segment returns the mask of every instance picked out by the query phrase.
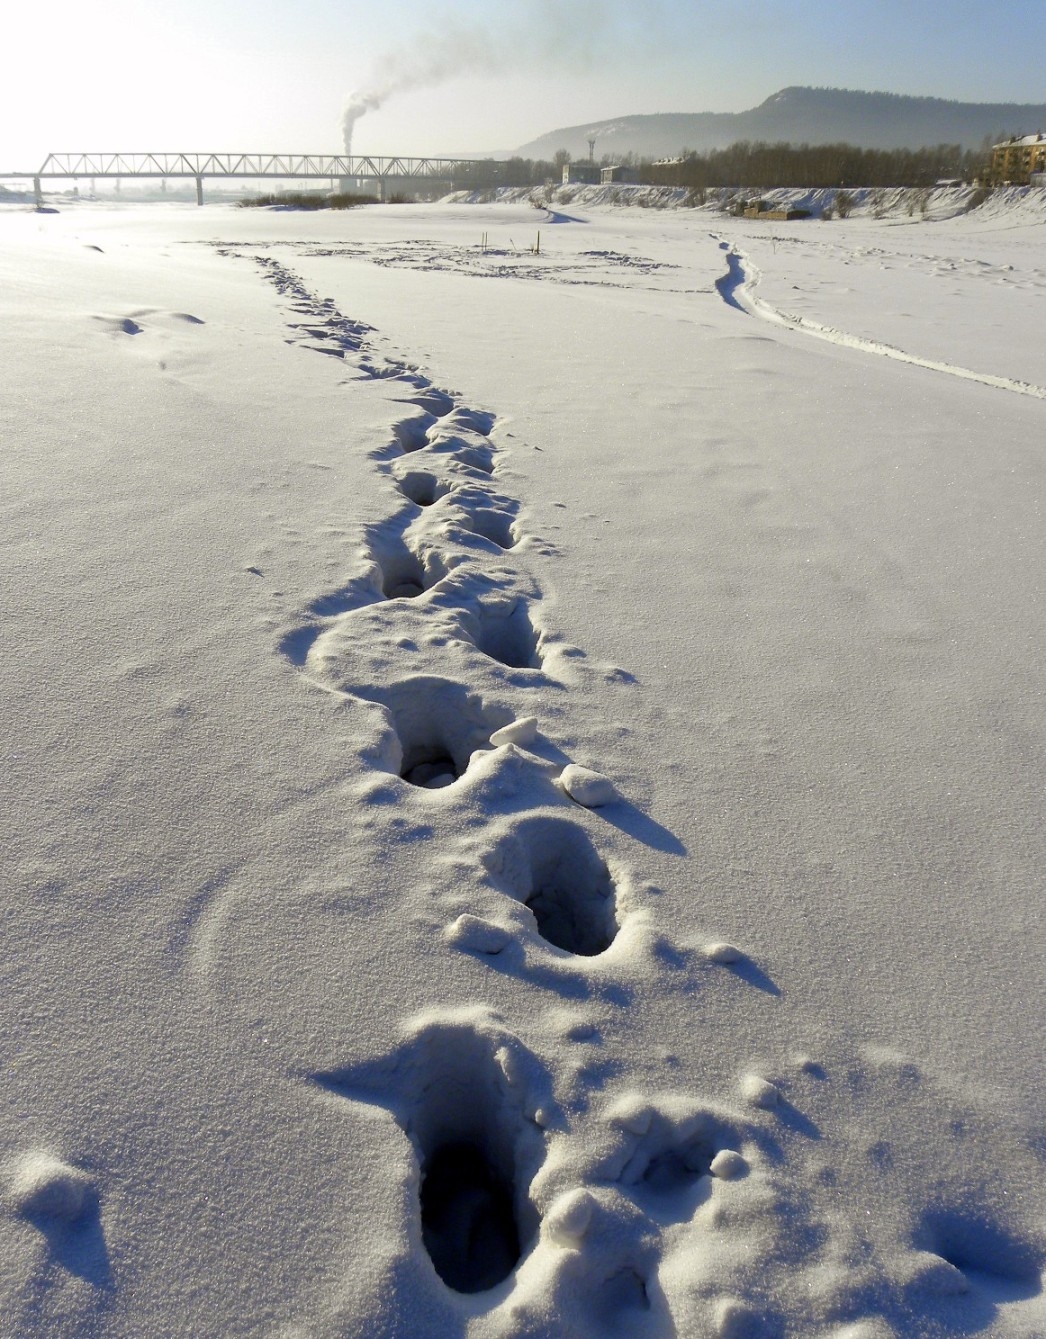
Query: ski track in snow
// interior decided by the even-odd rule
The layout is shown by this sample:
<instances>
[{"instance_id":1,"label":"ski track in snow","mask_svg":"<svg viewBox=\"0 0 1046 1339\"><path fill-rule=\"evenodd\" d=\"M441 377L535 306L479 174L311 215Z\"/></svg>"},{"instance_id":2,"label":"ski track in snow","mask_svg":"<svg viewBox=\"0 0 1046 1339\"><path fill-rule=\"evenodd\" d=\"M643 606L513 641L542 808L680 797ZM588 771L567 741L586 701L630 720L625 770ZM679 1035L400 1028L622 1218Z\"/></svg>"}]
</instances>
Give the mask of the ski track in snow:
<instances>
[{"instance_id":1,"label":"ski track in snow","mask_svg":"<svg viewBox=\"0 0 1046 1339\"><path fill-rule=\"evenodd\" d=\"M785 312L756 296L754 291L760 279L760 272L745 254L726 241L719 241L720 248L725 252L728 266L727 274L716 281L716 288L725 303L734 308L773 324L835 344L1004 390L1040 399L1046 399L1046 389L1024 381L979 372L940 361L922 358L888 344L854 335L814 321L809 318Z\"/></svg>"},{"instance_id":2,"label":"ski track in snow","mask_svg":"<svg viewBox=\"0 0 1046 1339\"><path fill-rule=\"evenodd\" d=\"M1042 1240L1034 1228L1013 1229L1011 1190L1042 1169L1034 1152L1011 1139L1000 1159L1000 1126L897 1054L871 1048L770 1065L740 1057L736 1091L721 1103L677 1091L599 1096L615 1061L602 1054L590 1004L637 1008L634 970L675 970L685 990L697 990L706 973L727 971L775 997L770 976L732 943L679 944L657 929L637 874L601 854L598 821L570 797L590 795L612 821L632 809L598 774L567 784L568 757L553 737L588 657L544 626L540 589L524 568L527 553L555 554L527 531L495 413L466 406L406 361L378 352L378 333L316 297L278 260L237 247L224 254L254 259L289 304L289 340L346 364L352 378L384 379L402 390L403 412L371 459L391 489L389 515L364 533L355 573L312 601L280 636L280 651L313 685L373 712L375 746L359 757L358 797L369 805L459 806L482 815L461 838L455 870L481 868L480 887L441 899L447 919L432 952L465 953L488 967L561 992L563 1032L581 1057L571 1073L557 1072L521 1041L512 1022L477 1004L446 1008L401 1021L402 1044L385 1058L302 1076L325 1099L387 1109L407 1136L415 1155L413 1253L405 1268L331 1302L330 1329L352 1335L645 1336L834 1336L838 1339L970 1334L1041 1300ZM739 252L729 251L730 274L716 286L725 302L804 329L738 293L753 281ZM861 1204L892 1185L894 1214L866 1222ZM893 1122L936 1132L925 1148L898 1146ZM633 810L633 833L671 850L670 836ZM626 685L630 676L610 667L605 677Z\"/></svg>"}]
</instances>

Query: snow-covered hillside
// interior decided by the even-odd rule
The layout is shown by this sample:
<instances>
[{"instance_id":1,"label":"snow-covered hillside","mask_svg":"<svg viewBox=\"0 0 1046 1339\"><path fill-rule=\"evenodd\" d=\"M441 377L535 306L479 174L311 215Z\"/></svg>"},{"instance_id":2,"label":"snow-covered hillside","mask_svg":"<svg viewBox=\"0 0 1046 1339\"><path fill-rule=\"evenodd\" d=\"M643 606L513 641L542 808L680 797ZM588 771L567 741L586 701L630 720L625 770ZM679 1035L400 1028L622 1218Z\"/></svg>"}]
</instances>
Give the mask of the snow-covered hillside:
<instances>
[{"instance_id":1,"label":"snow-covered hillside","mask_svg":"<svg viewBox=\"0 0 1046 1339\"><path fill-rule=\"evenodd\" d=\"M1046 1333L1043 1084L1045 697L1041 221L1027 208L779 224L702 210L625 210L578 201L541 212L528 204L405 206L316 214L173 206L80 206L45 215L0 209L3 394L0 556L6 633L1 1333L16 1336L292 1336L862 1339Z\"/></svg>"}]
</instances>

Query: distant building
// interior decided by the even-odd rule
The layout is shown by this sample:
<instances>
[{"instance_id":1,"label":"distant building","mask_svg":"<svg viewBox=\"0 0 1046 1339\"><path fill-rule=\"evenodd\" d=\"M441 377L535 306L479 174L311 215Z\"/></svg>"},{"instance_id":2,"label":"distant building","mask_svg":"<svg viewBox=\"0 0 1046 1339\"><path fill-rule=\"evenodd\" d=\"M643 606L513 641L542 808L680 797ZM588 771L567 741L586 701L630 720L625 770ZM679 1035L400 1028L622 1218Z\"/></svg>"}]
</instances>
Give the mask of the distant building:
<instances>
[{"instance_id":1,"label":"distant building","mask_svg":"<svg viewBox=\"0 0 1046 1339\"><path fill-rule=\"evenodd\" d=\"M597 184L600 179L600 167L590 160L584 159L563 164L562 175L562 182L564 186L574 184Z\"/></svg>"},{"instance_id":2,"label":"distant building","mask_svg":"<svg viewBox=\"0 0 1046 1339\"><path fill-rule=\"evenodd\" d=\"M992 180L997 183L1028 184L1032 175L1046 172L1046 134L1040 132L1035 135L1016 137L994 146L992 150L991 173Z\"/></svg>"},{"instance_id":3,"label":"distant building","mask_svg":"<svg viewBox=\"0 0 1046 1339\"><path fill-rule=\"evenodd\" d=\"M635 169L618 165L608 165L600 168L600 185L612 184L635 183L638 177Z\"/></svg>"}]
</instances>

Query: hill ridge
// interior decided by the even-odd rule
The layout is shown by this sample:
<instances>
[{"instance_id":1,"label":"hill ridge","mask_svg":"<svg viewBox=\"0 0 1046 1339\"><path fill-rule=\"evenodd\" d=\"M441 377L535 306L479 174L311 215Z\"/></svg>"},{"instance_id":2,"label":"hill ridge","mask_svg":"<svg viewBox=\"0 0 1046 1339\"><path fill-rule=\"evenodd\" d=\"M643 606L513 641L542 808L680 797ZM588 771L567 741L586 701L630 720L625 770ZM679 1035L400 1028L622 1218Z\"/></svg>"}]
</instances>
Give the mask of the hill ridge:
<instances>
[{"instance_id":1,"label":"hill ridge","mask_svg":"<svg viewBox=\"0 0 1046 1339\"><path fill-rule=\"evenodd\" d=\"M1046 128L1046 104L972 103L919 95L796 85L777 90L756 107L741 112L653 113L608 117L553 130L519 147L518 155L531 158L551 158L559 148L568 150L573 157L586 157L589 138L596 138L596 156L665 156L684 151L707 152L744 140L820 144L844 141L865 148L914 148L945 143L976 150L984 141Z\"/></svg>"}]
</instances>

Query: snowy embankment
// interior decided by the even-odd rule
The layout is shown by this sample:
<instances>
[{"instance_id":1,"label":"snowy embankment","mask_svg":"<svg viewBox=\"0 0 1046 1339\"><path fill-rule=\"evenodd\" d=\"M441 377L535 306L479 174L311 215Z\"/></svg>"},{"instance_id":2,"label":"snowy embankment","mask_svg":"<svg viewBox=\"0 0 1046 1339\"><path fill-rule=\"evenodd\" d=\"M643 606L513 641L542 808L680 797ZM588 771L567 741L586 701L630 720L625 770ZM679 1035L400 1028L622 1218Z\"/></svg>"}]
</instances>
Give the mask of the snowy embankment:
<instances>
[{"instance_id":1,"label":"snowy embankment","mask_svg":"<svg viewBox=\"0 0 1046 1339\"><path fill-rule=\"evenodd\" d=\"M1005 382L1036 381L1028 333L1045 280L1035 224L966 216L905 230L868 218L812 229L689 212L582 210L545 219L527 205L457 205L314 214L164 206L0 213L3 400L2 566L6 632L5 1069L1 1314L17 1336L293 1336L866 1339L1046 1333L1042 1064L1046 620L1041 614L1043 401ZM846 338L811 338L792 315Z\"/></svg>"},{"instance_id":2,"label":"snowy embankment","mask_svg":"<svg viewBox=\"0 0 1046 1339\"><path fill-rule=\"evenodd\" d=\"M451 193L445 204L526 204L597 209L607 208L696 209L714 213L729 212L732 203L740 199L761 199L776 209L805 209L818 218L827 211L835 213L838 197L845 194L850 218L872 217L878 221L938 221L977 211L983 216L1025 223L1046 221L1046 187L1002 187L989 192L970 185L923 188L898 187L892 188L803 189L791 188L710 188L702 193L682 187L613 184L504 188L494 190Z\"/></svg>"}]
</instances>

